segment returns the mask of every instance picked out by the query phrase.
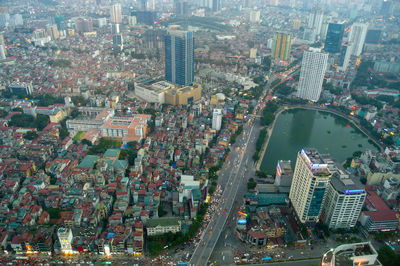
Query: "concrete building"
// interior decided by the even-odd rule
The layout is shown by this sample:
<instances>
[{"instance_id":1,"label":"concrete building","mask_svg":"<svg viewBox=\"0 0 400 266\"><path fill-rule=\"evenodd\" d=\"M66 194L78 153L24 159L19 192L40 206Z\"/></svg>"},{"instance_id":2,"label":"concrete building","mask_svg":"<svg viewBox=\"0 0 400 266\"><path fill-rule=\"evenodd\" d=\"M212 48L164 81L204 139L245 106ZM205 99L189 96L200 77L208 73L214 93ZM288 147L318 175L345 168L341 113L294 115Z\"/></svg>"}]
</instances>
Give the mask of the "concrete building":
<instances>
[{"instance_id":1,"label":"concrete building","mask_svg":"<svg viewBox=\"0 0 400 266\"><path fill-rule=\"evenodd\" d=\"M330 250L324 254L321 262L321 266L331 266L354 265L373 265L375 266L382 265L378 260L378 254L370 242L363 242L361 243L357 243L347 244L341 245L335 248Z\"/></svg>"},{"instance_id":2,"label":"concrete building","mask_svg":"<svg viewBox=\"0 0 400 266\"><path fill-rule=\"evenodd\" d=\"M303 223L309 223L307 222L315 223L319 221L321 211L325 196L325 192L330 180L331 174L328 168L328 165L317 151L313 149L303 149L298 152L295 169L291 186L289 197L299 219Z\"/></svg>"},{"instance_id":3,"label":"concrete building","mask_svg":"<svg viewBox=\"0 0 400 266\"><path fill-rule=\"evenodd\" d=\"M286 61L288 60L290 56L291 42L291 36L290 34L280 33L276 33L274 34L274 38L271 55L273 59L277 59Z\"/></svg>"},{"instance_id":4,"label":"concrete building","mask_svg":"<svg viewBox=\"0 0 400 266\"><path fill-rule=\"evenodd\" d=\"M170 232L175 233L182 231L181 230L181 220L178 218L160 218L154 219L155 218L147 220L146 225L147 231L147 235L150 236L158 235Z\"/></svg>"},{"instance_id":5,"label":"concrete building","mask_svg":"<svg viewBox=\"0 0 400 266\"><path fill-rule=\"evenodd\" d=\"M71 254L73 253L72 248L72 241L73 237L72 232L70 228L64 228L62 227L57 230L57 234L61 247L61 251L65 254Z\"/></svg>"},{"instance_id":6,"label":"concrete building","mask_svg":"<svg viewBox=\"0 0 400 266\"><path fill-rule=\"evenodd\" d=\"M117 52L121 52L123 49L123 36L120 34L115 34L117 35L113 35L113 51ZM119 24L114 24L117 25Z\"/></svg>"},{"instance_id":7,"label":"concrete building","mask_svg":"<svg viewBox=\"0 0 400 266\"><path fill-rule=\"evenodd\" d=\"M323 208L322 215L325 223L332 229L345 228L350 228L355 226L360 214L366 197L366 193L360 181L340 171L333 173L326 193L326 197Z\"/></svg>"},{"instance_id":8,"label":"concrete building","mask_svg":"<svg viewBox=\"0 0 400 266\"><path fill-rule=\"evenodd\" d=\"M32 84L23 82L15 82L13 83L7 87L8 89L12 94L24 96L31 95L33 91L33 89Z\"/></svg>"},{"instance_id":9,"label":"concrete building","mask_svg":"<svg viewBox=\"0 0 400 266\"><path fill-rule=\"evenodd\" d=\"M129 16L128 19L129 26L132 27L136 25L137 23L137 21L136 16Z\"/></svg>"},{"instance_id":10,"label":"concrete building","mask_svg":"<svg viewBox=\"0 0 400 266\"><path fill-rule=\"evenodd\" d=\"M119 3L115 3L117 4L112 5L110 9L110 22L112 23L121 24L122 22L122 16L121 5Z\"/></svg>"},{"instance_id":11,"label":"concrete building","mask_svg":"<svg viewBox=\"0 0 400 266\"><path fill-rule=\"evenodd\" d=\"M255 24L260 22L260 11L258 10L252 10L250 13L250 18L249 16L250 23Z\"/></svg>"},{"instance_id":12,"label":"concrete building","mask_svg":"<svg viewBox=\"0 0 400 266\"><path fill-rule=\"evenodd\" d=\"M317 7L314 7L311 12L308 19L308 28L312 29L314 34L315 38L320 39L320 35L322 27L323 21L324 12L321 8Z\"/></svg>"},{"instance_id":13,"label":"concrete building","mask_svg":"<svg viewBox=\"0 0 400 266\"><path fill-rule=\"evenodd\" d=\"M185 105L194 103L199 100L200 100L201 96L202 88L200 84L194 83L193 82L192 86L177 87L167 90L165 94L165 103L173 105Z\"/></svg>"},{"instance_id":14,"label":"concrete building","mask_svg":"<svg viewBox=\"0 0 400 266\"><path fill-rule=\"evenodd\" d=\"M136 84L135 87L135 95L148 102L155 103L165 103L165 93L170 89L175 88L175 85L169 82L165 81L157 81L155 82L150 82L142 84Z\"/></svg>"},{"instance_id":15,"label":"concrete building","mask_svg":"<svg viewBox=\"0 0 400 266\"><path fill-rule=\"evenodd\" d=\"M151 120L151 115L137 114L133 117L114 117L107 120L101 128L102 134L104 137L117 138L121 138L124 144L125 144L131 141L139 141L144 138L146 138L147 133L148 129L147 122Z\"/></svg>"},{"instance_id":16,"label":"concrete building","mask_svg":"<svg viewBox=\"0 0 400 266\"><path fill-rule=\"evenodd\" d=\"M175 83L182 85L191 85L194 80L194 38L192 32L177 30L170 30L165 37L165 76L166 80Z\"/></svg>"},{"instance_id":17,"label":"concrete building","mask_svg":"<svg viewBox=\"0 0 400 266\"><path fill-rule=\"evenodd\" d=\"M327 31L324 49L327 52L332 53L336 53L340 52L340 49L342 42L344 31L344 24L330 23L329 24Z\"/></svg>"},{"instance_id":18,"label":"concrete building","mask_svg":"<svg viewBox=\"0 0 400 266\"><path fill-rule=\"evenodd\" d=\"M287 161L279 160L277 164L276 171L276 175L274 185L278 187L286 187L290 188L292 181L293 175L293 171L291 165L291 161Z\"/></svg>"},{"instance_id":19,"label":"concrete building","mask_svg":"<svg viewBox=\"0 0 400 266\"><path fill-rule=\"evenodd\" d=\"M356 56L360 56L362 52L364 45L367 33L368 28L368 24L362 23L354 23L351 28L351 30L349 38L349 42L353 43L353 45L352 54Z\"/></svg>"},{"instance_id":20,"label":"concrete building","mask_svg":"<svg viewBox=\"0 0 400 266\"><path fill-rule=\"evenodd\" d=\"M212 124L212 129L218 130L218 132L221 128L222 122L222 117L223 117L222 113L222 109L214 109L213 113Z\"/></svg>"},{"instance_id":21,"label":"concrete building","mask_svg":"<svg viewBox=\"0 0 400 266\"><path fill-rule=\"evenodd\" d=\"M301 68L300 75L298 91L298 97L309 100L314 102L318 101L322 90L322 86L325 73L327 67L328 55L327 53L323 53L320 49L316 48L309 48L309 51L304 51Z\"/></svg>"},{"instance_id":22,"label":"concrete building","mask_svg":"<svg viewBox=\"0 0 400 266\"><path fill-rule=\"evenodd\" d=\"M346 43L342 45L342 47L340 53L338 65L338 70L345 72L347 69L350 62L350 59L353 52L353 44L351 43Z\"/></svg>"},{"instance_id":23,"label":"concrete building","mask_svg":"<svg viewBox=\"0 0 400 266\"><path fill-rule=\"evenodd\" d=\"M1 53L5 52L4 53L5 58L7 55L7 51L5 42L4 35L2 34L0 34L0 44L2 47L3 52L0 51Z\"/></svg>"},{"instance_id":24,"label":"concrete building","mask_svg":"<svg viewBox=\"0 0 400 266\"><path fill-rule=\"evenodd\" d=\"M135 87L135 95L146 101L150 102L159 103L166 103L174 105L183 104L189 104L193 103L197 101L201 98L201 92L202 88L200 84L195 83L191 86L187 86L181 87L177 86L173 83L162 80L154 80L149 82L136 84Z\"/></svg>"},{"instance_id":25,"label":"concrete building","mask_svg":"<svg viewBox=\"0 0 400 266\"><path fill-rule=\"evenodd\" d=\"M396 216L395 211L391 210L381 198L373 191L368 191L368 195L365 204L368 210L361 213L360 220L362 226L364 230L368 232L379 231L392 231L396 230L399 222Z\"/></svg>"}]
</instances>

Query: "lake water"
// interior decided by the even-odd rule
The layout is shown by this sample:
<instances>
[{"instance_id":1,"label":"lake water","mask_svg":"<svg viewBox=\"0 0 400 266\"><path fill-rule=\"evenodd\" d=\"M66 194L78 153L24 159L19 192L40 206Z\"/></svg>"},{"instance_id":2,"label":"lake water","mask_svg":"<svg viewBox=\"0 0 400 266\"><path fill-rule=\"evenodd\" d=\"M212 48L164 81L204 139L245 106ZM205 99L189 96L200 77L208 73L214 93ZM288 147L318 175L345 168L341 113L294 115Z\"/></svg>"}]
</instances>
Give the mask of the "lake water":
<instances>
[{"instance_id":1,"label":"lake water","mask_svg":"<svg viewBox=\"0 0 400 266\"><path fill-rule=\"evenodd\" d=\"M328 153L341 164L356 151L365 151L366 149L377 150L376 147L368 142L368 138L359 130L352 126L350 122L343 118L330 113L312 110L300 109L292 109L283 112L279 115L276 122L266 151L260 167L261 169L269 174L274 174L278 160L291 160L294 170L297 153L303 147L316 148L320 153L324 154Z\"/></svg>"}]
</instances>

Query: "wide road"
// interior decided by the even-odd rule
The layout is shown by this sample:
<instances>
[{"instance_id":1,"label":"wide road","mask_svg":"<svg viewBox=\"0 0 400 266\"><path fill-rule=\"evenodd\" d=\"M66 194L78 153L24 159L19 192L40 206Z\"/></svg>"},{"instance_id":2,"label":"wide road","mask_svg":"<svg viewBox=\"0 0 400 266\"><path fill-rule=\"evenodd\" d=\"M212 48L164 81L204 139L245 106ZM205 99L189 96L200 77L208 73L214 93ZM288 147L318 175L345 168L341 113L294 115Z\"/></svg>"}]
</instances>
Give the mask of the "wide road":
<instances>
[{"instance_id":1,"label":"wide road","mask_svg":"<svg viewBox=\"0 0 400 266\"><path fill-rule=\"evenodd\" d=\"M258 119L251 118L244 125L242 135L238 138L236 143L232 145L230 154L219 174L219 182L222 186L223 191L217 209L208 225L204 231L200 241L191 258L190 265L203 266L207 264L223 228L234 204L237 206L242 204L242 202L237 202L234 200L239 189L241 190L246 190L247 178L248 177L247 170L253 168L253 163L252 156L255 150L254 143L259 131L259 126Z\"/></svg>"},{"instance_id":2,"label":"wide road","mask_svg":"<svg viewBox=\"0 0 400 266\"><path fill-rule=\"evenodd\" d=\"M315 265L316 266L320 265L321 261L321 259L309 259L305 260L291 261L277 262L273 263L257 264L250 264L253 266L284 266L288 265L292 266L311 266Z\"/></svg>"}]
</instances>

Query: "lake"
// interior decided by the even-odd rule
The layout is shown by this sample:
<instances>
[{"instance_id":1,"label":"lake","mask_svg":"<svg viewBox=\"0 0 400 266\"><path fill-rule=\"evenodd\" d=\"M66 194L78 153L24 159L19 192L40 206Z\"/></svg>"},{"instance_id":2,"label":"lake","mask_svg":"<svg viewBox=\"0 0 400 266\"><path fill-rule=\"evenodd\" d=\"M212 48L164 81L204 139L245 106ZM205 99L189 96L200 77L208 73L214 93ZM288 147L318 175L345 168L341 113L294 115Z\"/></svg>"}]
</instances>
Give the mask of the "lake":
<instances>
[{"instance_id":1,"label":"lake","mask_svg":"<svg viewBox=\"0 0 400 266\"><path fill-rule=\"evenodd\" d=\"M292 168L294 169L298 151L303 147L315 148L322 154L329 154L341 164L356 151L364 151L367 149L378 150L374 145L368 142L368 138L358 129L351 125L349 121L343 118L327 112L302 109L291 109L281 113L277 118L267 149L261 163L260 170L265 171L269 174L274 174L278 160L291 160Z\"/></svg>"}]
</instances>

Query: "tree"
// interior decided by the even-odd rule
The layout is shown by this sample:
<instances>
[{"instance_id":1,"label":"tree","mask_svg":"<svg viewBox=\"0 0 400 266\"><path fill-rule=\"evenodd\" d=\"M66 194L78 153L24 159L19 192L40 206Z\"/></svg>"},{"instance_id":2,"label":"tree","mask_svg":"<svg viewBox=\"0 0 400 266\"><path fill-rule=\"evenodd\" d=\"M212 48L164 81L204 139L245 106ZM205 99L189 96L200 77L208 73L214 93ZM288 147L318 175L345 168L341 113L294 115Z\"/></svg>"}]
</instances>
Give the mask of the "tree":
<instances>
[{"instance_id":1,"label":"tree","mask_svg":"<svg viewBox=\"0 0 400 266\"><path fill-rule=\"evenodd\" d=\"M250 178L247 184L247 186L248 190L252 190L256 187L257 183L255 182L253 178Z\"/></svg>"},{"instance_id":2,"label":"tree","mask_svg":"<svg viewBox=\"0 0 400 266\"><path fill-rule=\"evenodd\" d=\"M92 142L87 139L82 139L81 142L81 144L86 144L88 146L92 146Z\"/></svg>"},{"instance_id":3,"label":"tree","mask_svg":"<svg viewBox=\"0 0 400 266\"><path fill-rule=\"evenodd\" d=\"M50 120L49 116L46 115L38 114L35 121L36 127L38 131L41 131L49 124Z\"/></svg>"},{"instance_id":4,"label":"tree","mask_svg":"<svg viewBox=\"0 0 400 266\"><path fill-rule=\"evenodd\" d=\"M38 134L34 131L28 131L24 136L24 138L28 140L32 140L38 137Z\"/></svg>"},{"instance_id":5,"label":"tree","mask_svg":"<svg viewBox=\"0 0 400 266\"><path fill-rule=\"evenodd\" d=\"M59 219L61 217L60 214L61 210L58 208L50 208L46 210L49 214L50 215L50 219Z\"/></svg>"},{"instance_id":6,"label":"tree","mask_svg":"<svg viewBox=\"0 0 400 266\"><path fill-rule=\"evenodd\" d=\"M264 71L268 71L270 70L271 62L271 57L269 56L267 56L263 58L262 61L262 67Z\"/></svg>"},{"instance_id":7,"label":"tree","mask_svg":"<svg viewBox=\"0 0 400 266\"><path fill-rule=\"evenodd\" d=\"M80 114L79 110L75 108L75 109L72 110L70 115L73 119L79 116Z\"/></svg>"},{"instance_id":8,"label":"tree","mask_svg":"<svg viewBox=\"0 0 400 266\"><path fill-rule=\"evenodd\" d=\"M161 217L165 216L167 213L167 211L165 211L162 205L159 205L158 210L158 216Z\"/></svg>"},{"instance_id":9,"label":"tree","mask_svg":"<svg viewBox=\"0 0 400 266\"><path fill-rule=\"evenodd\" d=\"M378 260L385 266L396 266L400 265L398 263L400 260L400 255L395 252L389 247L387 245L383 245L378 251Z\"/></svg>"}]
</instances>

